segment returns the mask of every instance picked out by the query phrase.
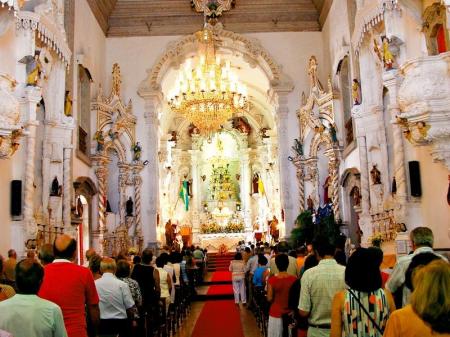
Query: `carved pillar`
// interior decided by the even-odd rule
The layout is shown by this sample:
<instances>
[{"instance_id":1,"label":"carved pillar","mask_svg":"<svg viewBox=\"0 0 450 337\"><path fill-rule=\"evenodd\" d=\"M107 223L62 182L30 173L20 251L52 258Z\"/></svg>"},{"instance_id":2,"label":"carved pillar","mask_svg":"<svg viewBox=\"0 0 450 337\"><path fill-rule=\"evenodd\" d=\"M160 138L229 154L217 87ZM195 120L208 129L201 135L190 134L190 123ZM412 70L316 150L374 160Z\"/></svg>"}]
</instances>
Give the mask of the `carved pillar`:
<instances>
[{"instance_id":1,"label":"carved pillar","mask_svg":"<svg viewBox=\"0 0 450 337\"><path fill-rule=\"evenodd\" d=\"M287 146L278 146L278 159L280 170L280 189L281 207L285 212L285 223L289 223L290 227L293 224L295 215L291 213L293 207L290 194L289 169L287 158L289 155ZM279 144L289 144L288 133L288 124L289 126L288 115L289 111L288 104L288 94L292 89L292 87L279 91L277 91L278 103L276 107L277 116L277 131ZM281 232L290 233L290 228Z\"/></svg>"},{"instance_id":2,"label":"carved pillar","mask_svg":"<svg viewBox=\"0 0 450 337\"><path fill-rule=\"evenodd\" d=\"M135 195L135 223L136 221L135 228L135 237L142 237L142 230L141 207L141 195L142 179L140 175L140 172L144 166L140 165L139 166L135 166L133 169L133 179Z\"/></svg>"},{"instance_id":3,"label":"carved pillar","mask_svg":"<svg viewBox=\"0 0 450 337\"><path fill-rule=\"evenodd\" d=\"M71 186L72 186L71 182L72 178L71 171L71 165L72 147L68 147L63 149L63 225L67 227L71 224Z\"/></svg>"},{"instance_id":4,"label":"carved pillar","mask_svg":"<svg viewBox=\"0 0 450 337\"><path fill-rule=\"evenodd\" d=\"M34 212L34 193L35 189L34 186L35 156L36 128L38 124L36 120L36 110L37 104L41 99L41 89L37 87L28 87L24 90L26 95L23 103L26 105L27 117L26 131L27 129L26 148L25 177L24 196L24 207L23 211L24 217L24 221L27 231L28 236L33 237L35 236L37 229L33 214Z\"/></svg>"},{"instance_id":5,"label":"carved pillar","mask_svg":"<svg viewBox=\"0 0 450 337\"><path fill-rule=\"evenodd\" d=\"M127 198L126 193L126 189L128 177L128 168L127 164L119 163L118 168L119 166L119 209L120 225L121 225L125 224L126 220L125 218L126 214L126 204Z\"/></svg>"},{"instance_id":6,"label":"carved pillar","mask_svg":"<svg viewBox=\"0 0 450 337\"><path fill-rule=\"evenodd\" d=\"M155 246L158 240L157 233L157 215L159 211L159 164L158 149L159 139L158 131L159 127L158 112L159 107L163 99L162 92L146 91L139 91L140 96L145 100L144 110L146 135L146 145L142 152L148 163L145 170L144 182L146 180L146 188L148 191L148 208L145 226L142 228L145 230L144 235L146 242L151 245Z\"/></svg>"},{"instance_id":7,"label":"carved pillar","mask_svg":"<svg viewBox=\"0 0 450 337\"><path fill-rule=\"evenodd\" d=\"M340 220L341 218L340 211L339 188L339 176L338 172L339 164L339 160L334 156L332 156L329 160L329 173L331 177L332 194L331 198L333 203L333 210L336 221Z\"/></svg>"},{"instance_id":8,"label":"carved pillar","mask_svg":"<svg viewBox=\"0 0 450 337\"><path fill-rule=\"evenodd\" d=\"M397 100L397 70L392 70L383 74L384 85L389 91L389 96L390 100L388 108L391 118L394 145L394 169L393 176L396 180L397 190L395 197L396 206L396 210L395 214L397 222L405 222L405 208L407 200L407 187L406 178L405 159L402 128L397 122L396 118L400 113L400 109Z\"/></svg>"},{"instance_id":9,"label":"carved pillar","mask_svg":"<svg viewBox=\"0 0 450 337\"><path fill-rule=\"evenodd\" d=\"M240 157L241 155L241 169L240 196L242 204L242 209L244 217L245 229L247 231L251 231L252 227L251 218L252 220L251 211L251 198L250 200L251 192L250 190L252 182L251 180L252 178L250 172L250 168L249 149L248 148L241 150Z\"/></svg>"},{"instance_id":10,"label":"carved pillar","mask_svg":"<svg viewBox=\"0 0 450 337\"><path fill-rule=\"evenodd\" d=\"M191 156L190 160L191 162L192 194L193 195L192 202L192 206L191 214L192 218L192 227L198 229L200 226L200 221L199 217L201 205L200 206L201 200L200 183L199 179L198 168L199 150L190 150L189 152Z\"/></svg>"},{"instance_id":11,"label":"carved pillar","mask_svg":"<svg viewBox=\"0 0 450 337\"><path fill-rule=\"evenodd\" d=\"M304 157L296 156L293 161L294 164L296 168L296 173L298 186L299 194L299 212L301 213L305 211L305 199L306 201L305 194L304 185L305 185L304 164Z\"/></svg>"},{"instance_id":12,"label":"carved pillar","mask_svg":"<svg viewBox=\"0 0 450 337\"><path fill-rule=\"evenodd\" d=\"M106 230L106 205L107 195L106 197L107 189L107 177L108 175L107 162L105 157L105 161L99 162L99 166L95 169L95 173L97 178L98 186L98 234L100 255L103 255L104 251L104 237Z\"/></svg>"}]
</instances>

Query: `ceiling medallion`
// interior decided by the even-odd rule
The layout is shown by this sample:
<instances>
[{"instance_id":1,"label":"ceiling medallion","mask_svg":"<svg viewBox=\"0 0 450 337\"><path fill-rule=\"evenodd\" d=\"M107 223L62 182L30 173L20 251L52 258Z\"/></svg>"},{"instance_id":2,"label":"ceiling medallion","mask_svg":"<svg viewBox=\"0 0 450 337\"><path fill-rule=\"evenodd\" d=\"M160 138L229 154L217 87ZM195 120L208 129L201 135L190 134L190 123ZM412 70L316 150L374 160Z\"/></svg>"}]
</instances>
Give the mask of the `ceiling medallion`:
<instances>
[{"instance_id":1,"label":"ceiling medallion","mask_svg":"<svg viewBox=\"0 0 450 337\"><path fill-rule=\"evenodd\" d=\"M216 55L213 32L205 25L204 29L194 34L199 42L199 54L193 58L189 58L182 64L175 84L168 96L168 103L172 111L183 116L198 128L202 134L209 135L217 130L236 113L242 112L248 108L247 87L239 81L238 77L231 69L230 61L225 61Z\"/></svg>"},{"instance_id":2,"label":"ceiling medallion","mask_svg":"<svg viewBox=\"0 0 450 337\"><path fill-rule=\"evenodd\" d=\"M191 7L195 9L198 12L202 12L209 18L216 18L222 15L223 12L228 11L233 8L235 4L235 0L205 0L191 0Z\"/></svg>"}]
</instances>

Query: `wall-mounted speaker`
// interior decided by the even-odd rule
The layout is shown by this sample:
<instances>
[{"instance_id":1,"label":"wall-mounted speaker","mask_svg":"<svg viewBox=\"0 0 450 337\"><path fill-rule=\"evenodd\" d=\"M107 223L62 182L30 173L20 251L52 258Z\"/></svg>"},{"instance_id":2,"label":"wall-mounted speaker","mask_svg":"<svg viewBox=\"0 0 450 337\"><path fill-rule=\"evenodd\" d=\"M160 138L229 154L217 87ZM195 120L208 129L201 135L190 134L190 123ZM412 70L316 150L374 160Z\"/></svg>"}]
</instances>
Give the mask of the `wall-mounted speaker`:
<instances>
[{"instance_id":1,"label":"wall-mounted speaker","mask_svg":"<svg viewBox=\"0 0 450 337\"><path fill-rule=\"evenodd\" d=\"M409 161L409 174L410 180L411 196L416 197L421 197L422 193L421 184L421 179L419 162L417 161Z\"/></svg>"},{"instance_id":2,"label":"wall-mounted speaker","mask_svg":"<svg viewBox=\"0 0 450 337\"><path fill-rule=\"evenodd\" d=\"M12 180L11 183L11 195L10 210L11 216L15 217L17 216L21 216L22 212L22 181L20 180Z\"/></svg>"}]
</instances>

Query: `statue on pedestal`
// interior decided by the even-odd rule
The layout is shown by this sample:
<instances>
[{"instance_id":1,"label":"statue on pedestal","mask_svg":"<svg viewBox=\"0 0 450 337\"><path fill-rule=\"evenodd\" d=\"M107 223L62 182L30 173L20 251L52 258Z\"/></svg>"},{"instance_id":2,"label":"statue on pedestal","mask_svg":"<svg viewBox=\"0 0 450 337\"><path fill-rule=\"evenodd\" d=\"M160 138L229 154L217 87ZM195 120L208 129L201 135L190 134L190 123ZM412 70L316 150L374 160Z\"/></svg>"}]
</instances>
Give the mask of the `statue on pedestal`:
<instances>
[{"instance_id":1,"label":"statue on pedestal","mask_svg":"<svg viewBox=\"0 0 450 337\"><path fill-rule=\"evenodd\" d=\"M99 130L95 133L94 138L94 140L97 141L97 152L100 152L104 150L104 147L105 141L103 132L100 130Z\"/></svg>"},{"instance_id":2,"label":"statue on pedestal","mask_svg":"<svg viewBox=\"0 0 450 337\"><path fill-rule=\"evenodd\" d=\"M20 63L26 64L26 73L27 77L26 80L27 86L37 86L41 76L42 70L42 65L39 59L40 54L40 50L36 50L34 56L30 55L28 55L19 60Z\"/></svg>"},{"instance_id":3,"label":"statue on pedestal","mask_svg":"<svg viewBox=\"0 0 450 337\"><path fill-rule=\"evenodd\" d=\"M381 184L381 173L377 168L377 164L373 164L372 170L370 172L371 177L373 185L376 185Z\"/></svg>"},{"instance_id":4,"label":"statue on pedestal","mask_svg":"<svg viewBox=\"0 0 450 337\"><path fill-rule=\"evenodd\" d=\"M142 148L139 142L138 142L133 145L132 149L134 153L134 157L133 160L135 161L139 161L141 157Z\"/></svg>"},{"instance_id":5,"label":"statue on pedestal","mask_svg":"<svg viewBox=\"0 0 450 337\"><path fill-rule=\"evenodd\" d=\"M253 194L257 194L259 191L259 177L258 173L255 173L252 180L252 186Z\"/></svg>"}]
</instances>

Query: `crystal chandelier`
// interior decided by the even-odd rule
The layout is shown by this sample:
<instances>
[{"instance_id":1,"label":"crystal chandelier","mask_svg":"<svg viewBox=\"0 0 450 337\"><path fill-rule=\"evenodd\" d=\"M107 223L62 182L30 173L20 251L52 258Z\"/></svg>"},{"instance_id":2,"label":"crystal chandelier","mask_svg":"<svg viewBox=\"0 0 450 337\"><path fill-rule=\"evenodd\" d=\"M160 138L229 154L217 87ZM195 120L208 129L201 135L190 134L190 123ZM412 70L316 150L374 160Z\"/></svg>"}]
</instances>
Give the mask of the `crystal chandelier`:
<instances>
[{"instance_id":1,"label":"crystal chandelier","mask_svg":"<svg viewBox=\"0 0 450 337\"><path fill-rule=\"evenodd\" d=\"M192 58L187 59L181 66L178 78L174 87L168 97L168 103L173 112L180 114L186 118L199 129L202 134L210 134L216 131L237 112L245 110L248 106L246 86L240 83L237 76L231 69L230 61L223 61L215 52L214 38L211 30L205 27L202 31L197 32L196 36L200 44L199 56L194 60L197 64L193 64Z\"/></svg>"}]
</instances>

